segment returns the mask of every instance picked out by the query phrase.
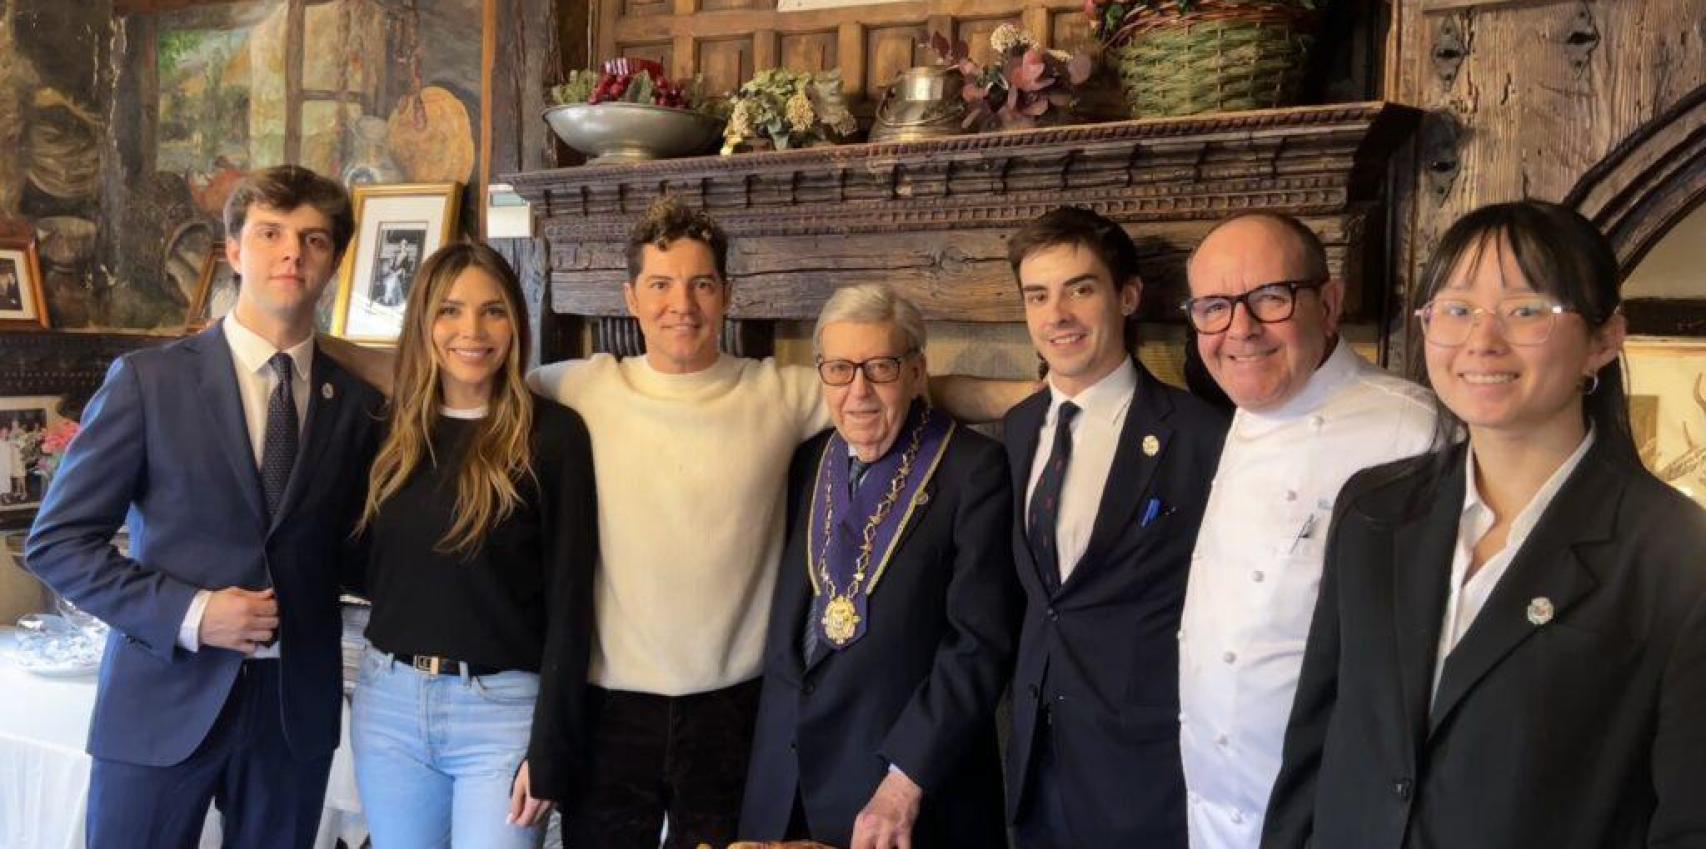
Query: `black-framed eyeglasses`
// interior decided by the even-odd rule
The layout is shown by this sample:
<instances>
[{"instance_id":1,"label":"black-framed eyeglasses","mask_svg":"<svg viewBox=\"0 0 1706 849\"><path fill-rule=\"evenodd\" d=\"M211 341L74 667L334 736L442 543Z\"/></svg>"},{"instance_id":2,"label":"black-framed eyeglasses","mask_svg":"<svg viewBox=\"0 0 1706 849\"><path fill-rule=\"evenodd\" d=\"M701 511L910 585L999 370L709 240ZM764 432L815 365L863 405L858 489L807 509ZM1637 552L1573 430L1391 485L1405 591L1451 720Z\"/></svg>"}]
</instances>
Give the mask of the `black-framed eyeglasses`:
<instances>
[{"instance_id":1,"label":"black-framed eyeglasses","mask_svg":"<svg viewBox=\"0 0 1706 849\"><path fill-rule=\"evenodd\" d=\"M1319 289L1329 281L1325 278L1273 282L1251 289L1238 296L1218 295L1187 298L1179 306L1187 315L1198 333L1211 335L1225 332L1230 326L1238 305L1243 304L1251 317L1261 323L1279 323L1290 319L1294 315L1297 291Z\"/></svg>"},{"instance_id":2,"label":"black-framed eyeglasses","mask_svg":"<svg viewBox=\"0 0 1706 849\"><path fill-rule=\"evenodd\" d=\"M903 365L907 359L917 353L917 349L910 349L897 356L878 357L856 362L843 359L826 360L820 356L816 358L816 367L821 380L824 384L837 387L849 385L854 381L856 374L862 371L867 382L874 384L891 383L899 379Z\"/></svg>"},{"instance_id":3,"label":"black-framed eyeglasses","mask_svg":"<svg viewBox=\"0 0 1706 849\"><path fill-rule=\"evenodd\" d=\"M1510 344L1520 346L1535 346L1543 344L1550 338L1558 316L1574 310L1545 295L1520 295L1501 299L1495 307L1489 309L1459 298L1436 298L1414 312L1422 324L1424 337L1428 342L1445 347L1455 347L1467 343L1480 316L1484 314L1491 316L1499 326L1504 339Z\"/></svg>"}]
</instances>

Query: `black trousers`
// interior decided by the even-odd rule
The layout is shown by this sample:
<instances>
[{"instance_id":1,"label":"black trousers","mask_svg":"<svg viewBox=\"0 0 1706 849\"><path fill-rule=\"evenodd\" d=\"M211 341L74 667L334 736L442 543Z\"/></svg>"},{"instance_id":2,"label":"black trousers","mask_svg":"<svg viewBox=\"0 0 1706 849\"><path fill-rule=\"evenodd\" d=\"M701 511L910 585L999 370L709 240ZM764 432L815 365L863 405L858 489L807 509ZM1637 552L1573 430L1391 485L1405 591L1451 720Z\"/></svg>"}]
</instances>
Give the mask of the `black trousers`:
<instances>
[{"instance_id":1,"label":"black trousers","mask_svg":"<svg viewBox=\"0 0 1706 849\"><path fill-rule=\"evenodd\" d=\"M724 689L678 697L588 688L595 725L592 761L588 766L589 786L566 821L567 845L575 849L656 849L667 816L668 834L663 847L693 849L703 842L719 847L735 841L761 683L756 679Z\"/></svg>"},{"instance_id":2,"label":"black trousers","mask_svg":"<svg viewBox=\"0 0 1706 849\"><path fill-rule=\"evenodd\" d=\"M1017 849L1079 849L1079 844L1073 836L1070 820L1066 813L1057 774L1058 768L1052 739L1053 731L1048 722L1046 710L1040 714L1032 749L1033 760L1029 778L1029 790L1014 823L1014 836Z\"/></svg>"},{"instance_id":3,"label":"black trousers","mask_svg":"<svg viewBox=\"0 0 1706 849\"><path fill-rule=\"evenodd\" d=\"M332 754L300 761L289 751L281 721L278 660L246 661L214 725L199 747L184 762L164 767L139 765L97 758L93 761L86 819L87 846L93 849L194 849L198 844L210 801L219 808L223 823L223 845L229 849L307 849L313 845L323 807Z\"/></svg>"}]
</instances>

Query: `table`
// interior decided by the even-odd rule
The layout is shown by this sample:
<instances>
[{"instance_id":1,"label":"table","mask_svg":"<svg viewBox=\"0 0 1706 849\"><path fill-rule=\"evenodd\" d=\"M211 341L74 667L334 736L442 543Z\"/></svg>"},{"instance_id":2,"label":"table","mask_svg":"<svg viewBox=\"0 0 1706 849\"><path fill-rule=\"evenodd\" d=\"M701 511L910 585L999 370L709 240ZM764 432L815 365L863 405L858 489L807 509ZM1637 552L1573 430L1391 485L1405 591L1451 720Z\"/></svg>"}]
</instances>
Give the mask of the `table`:
<instances>
[{"instance_id":1,"label":"table","mask_svg":"<svg viewBox=\"0 0 1706 849\"><path fill-rule=\"evenodd\" d=\"M46 678L24 671L9 657L15 643L13 627L0 627L0 849L81 849L85 845L84 826L91 760L84 750L96 689L96 678ZM340 839L351 849L361 846L367 835L356 788L349 742L349 710L347 697L343 708L342 739L334 755L324 809L315 843L316 849L334 849ZM217 849L220 844L219 814L211 810L200 844L203 849Z\"/></svg>"}]
</instances>

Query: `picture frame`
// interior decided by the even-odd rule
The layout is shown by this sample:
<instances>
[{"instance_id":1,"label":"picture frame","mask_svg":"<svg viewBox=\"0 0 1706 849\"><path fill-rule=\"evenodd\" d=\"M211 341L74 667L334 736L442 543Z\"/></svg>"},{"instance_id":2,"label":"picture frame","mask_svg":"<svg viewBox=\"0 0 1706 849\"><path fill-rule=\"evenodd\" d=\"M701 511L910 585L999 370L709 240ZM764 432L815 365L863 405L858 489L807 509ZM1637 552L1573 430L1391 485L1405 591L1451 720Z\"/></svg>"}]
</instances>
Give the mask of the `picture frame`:
<instances>
[{"instance_id":1,"label":"picture frame","mask_svg":"<svg viewBox=\"0 0 1706 849\"><path fill-rule=\"evenodd\" d=\"M357 228L340 269L338 291L333 314L332 334L363 344L395 344L401 333L404 309L415 275L426 258L456 237L462 185L458 183L357 185L352 196Z\"/></svg>"},{"instance_id":2,"label":"picture frame","mask_svg":"<svg viewBox=\"0 0 1706 849\"><path fill-rule=\"evenodd\" d=\"M186 313L184 333L192 333L202 330L228 313L235 306L239 284L239 280L227 257L224 240L214 242L202 269L195 296L191 301Z\"/></svg>"},{"instance_id":3,"label":"picture frame","mask_svg":"<svg viewBox=\"0 0 1706 849\"><path fill-rule=\"evenodd\" d=\"M1624 362L1632 430L1641 459L1655 475L1706 508L1706 338L1630 338L1624 345Z\"/></svg>"},{"instance_id":4,"label":"picture frame","mask_svg":"<svg viewBox=\"0 0 1706 849\"><path fill-rule=\"evenodd\" d=\"M14 527L28 524L46 489L56 457L48 457L48 463L43 463L42 441L48 430L66 419L59 411L64 397L56 395L22 395L18 396L0 396L0 527Z\"/></svg>"},{"instance_id":5,"label":"picture frame","mask_svg":"<svg viewBox=\"0 0 1706 849\"><path fill-rule=\"evenodd\" d=\"M39 257L33 227L0 227L0 329L27 330L45 330L51 327Z\"/></svg>"}]
</instances>

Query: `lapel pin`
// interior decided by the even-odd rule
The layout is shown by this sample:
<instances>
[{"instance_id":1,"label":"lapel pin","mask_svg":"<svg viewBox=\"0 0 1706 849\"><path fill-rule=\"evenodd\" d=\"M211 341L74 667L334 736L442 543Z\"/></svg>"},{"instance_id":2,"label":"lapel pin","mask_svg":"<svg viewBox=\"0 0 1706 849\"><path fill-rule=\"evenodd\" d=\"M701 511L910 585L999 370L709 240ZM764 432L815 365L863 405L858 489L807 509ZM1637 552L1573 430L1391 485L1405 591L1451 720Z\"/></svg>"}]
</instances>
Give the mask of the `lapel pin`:
<instances>
[{"instance_id":1,"label":"lapel pin","mask_svg":"<svg viewBox=\"0 0 1706 849\"><path fill-rule=\"evenodd\" d=\"M1530 623L1536 626L1541 626L1552 620L1555 610L1553 605L1549 598L1542 596L1533 599L1529 604L1527 610L1527 618Z\"/></svg>"},{"instance_id":2,"label":"lapel pin","mask_svg":"<svg viewBox=\"0 0 1706 849\"><path fill-rule=\"evenodd\" d=\"M1142 451L1146 456L1153 457L1157 455L1160 449L1160 443L1158 438L1152 434L1144 435L1141 445Z\"/></svg>"},{"instance_id":3,"label":"lapel pin","mask_svg":"<svg viewBox=\"0 0 1706 849\"><path fill-rule=\"evenodd\" d=\"M329 383L323 383L321 389L321 394L324 399L330 400L334 397L335 393L333 386Z\"/></svg>"}]
</instances>

